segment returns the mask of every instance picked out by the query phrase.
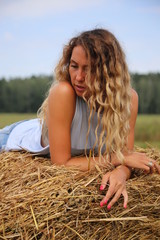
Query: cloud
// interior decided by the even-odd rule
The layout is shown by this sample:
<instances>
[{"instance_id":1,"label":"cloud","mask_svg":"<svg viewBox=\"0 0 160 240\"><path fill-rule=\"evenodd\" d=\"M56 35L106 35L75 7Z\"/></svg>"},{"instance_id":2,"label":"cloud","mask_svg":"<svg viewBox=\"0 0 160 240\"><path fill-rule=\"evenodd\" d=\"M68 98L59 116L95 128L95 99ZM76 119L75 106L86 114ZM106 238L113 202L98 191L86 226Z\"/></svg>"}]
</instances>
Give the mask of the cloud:
<instances>
[{"instance_id":1,"label":"cloud","mask_svg":"<svg viewBox=\"0 0 160 240\"><path fill-rule=\"evenodd\" d=\"M34 17L32 18L44 16L50 14L58 14L63 13L69 11L78 11L91 6L97 6L103 2L105 0L82 0L78 1L74 0L56 0L58 1L52 0L10 0L12 1L5 0L1 0L0 3L0 16L3 17L21 18L25 18Z\"/></svg>"}]
</instances>

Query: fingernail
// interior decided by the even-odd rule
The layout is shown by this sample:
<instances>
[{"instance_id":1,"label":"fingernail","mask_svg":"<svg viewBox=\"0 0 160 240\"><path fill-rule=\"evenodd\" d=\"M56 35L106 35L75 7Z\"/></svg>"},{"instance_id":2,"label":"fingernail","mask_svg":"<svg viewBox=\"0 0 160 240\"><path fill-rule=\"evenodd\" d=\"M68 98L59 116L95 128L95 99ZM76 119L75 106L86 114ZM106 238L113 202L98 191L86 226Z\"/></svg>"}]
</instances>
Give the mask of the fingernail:
<instances>
[{"instance_id":1,"label":"fingernail","mask_svg":"<svg viewBox=\"0 0 160 240\"><path fill-rule=\"evenodd\" d=\"M108 205L107 208L109 211L111 209L111 205Z\"/></svg>"},{"instance_id":2,"label":"fingernail","mask_svg":"<svg viewBox=\"0 0 160 240\"><path fill-rule=\"evenodd\" d=\"M105 199L104 204L107 204L107 200L106 201Z\"/></svg>"},{"instance_id":3,"label":"fingernail","mask_svg":"<svg viewBox=\"0 0 160 240\"><path fill-rule=\"evenodd\" d=\"M127 207L127 205L124 205L125 210Z\"/></svg>"},{"instance_id":4,"label":"fingernail","mask_svg":"<svg viewBox=\"0 0 160 240\"><path fill-rule=\"evenodd\" d=\"M104 186L102 184L100 187L100 190L103 190L104 188Z\"/></svg>"},{"instance_id":5,"label":"fingernail","mask_svg":"<svg viewBox=\"0 0 160 240\"><path fill-rule=\"evenodd\" d=\"M100 202L100 206L102 207L103 206L103 202Z\"/></svg>"}]
</instances>

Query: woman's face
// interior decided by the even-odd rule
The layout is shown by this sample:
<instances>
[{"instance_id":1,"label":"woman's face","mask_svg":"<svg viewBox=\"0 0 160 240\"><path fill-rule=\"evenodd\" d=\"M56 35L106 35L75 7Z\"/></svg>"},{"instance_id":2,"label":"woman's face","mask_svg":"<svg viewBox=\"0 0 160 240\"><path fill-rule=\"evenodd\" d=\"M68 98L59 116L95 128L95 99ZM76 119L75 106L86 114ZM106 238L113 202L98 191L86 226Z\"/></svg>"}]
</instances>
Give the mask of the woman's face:
<instances>
[{"instance_id":1,"label":"woman's face","mask_svg":"<svg viewBox=\"0 0 160 240\"><path fill-rule=\"evenodd\" d=\"M74 47L72 53L69 66L69 72L72 85L75 91L78 96L82 97L84 92L87 88L86 83L86 76L88 68L88 60L85 51L81 45Z\"/></svg>"}]
</instances>

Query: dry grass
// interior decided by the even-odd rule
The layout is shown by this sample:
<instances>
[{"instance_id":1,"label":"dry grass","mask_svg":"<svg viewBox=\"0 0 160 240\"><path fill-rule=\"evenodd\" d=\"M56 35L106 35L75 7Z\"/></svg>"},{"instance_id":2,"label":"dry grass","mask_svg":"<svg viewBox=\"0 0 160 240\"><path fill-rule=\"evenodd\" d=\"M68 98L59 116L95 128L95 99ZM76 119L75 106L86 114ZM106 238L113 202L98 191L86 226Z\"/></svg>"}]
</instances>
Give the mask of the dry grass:
<instances>
[{"instance_id":1,"label":"dry grass","mask_svg":"<svg viewBox=\"0 0 160 240\"><path fill-rule=\"evenodd\" d=\"M124 239L160 239L160 175L156 174L146 175L137 171L127 184L129 196L129 201L127 210L123 208L123 199L121 198L109 212L106 207L100 208L99 204L105 192L100 192L99 189L102 173L99 169L93 172L81 172L76 169L67 169L64 167L58 167L51 164L50 160L40 157L33 157L27 153L10 153L0 153L0 239L26 239L72 240L81 239L85 240ZM160 151L153 149L145 149L137 149L145 152L151 157L160 161Z\"/></svg>"}]
</instances>

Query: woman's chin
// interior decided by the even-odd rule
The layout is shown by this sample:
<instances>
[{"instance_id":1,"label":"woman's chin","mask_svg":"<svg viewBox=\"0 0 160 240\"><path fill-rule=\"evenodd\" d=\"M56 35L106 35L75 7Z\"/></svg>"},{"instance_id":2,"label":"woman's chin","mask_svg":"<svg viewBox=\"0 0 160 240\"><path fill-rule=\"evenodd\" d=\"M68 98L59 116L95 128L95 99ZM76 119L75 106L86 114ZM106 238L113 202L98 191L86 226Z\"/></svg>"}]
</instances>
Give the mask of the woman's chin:
<instances>
[{"instance_id":1,"label":"woman's chin","mask_svg":"<svg viewBox=\"0 0 160 240\"><path fill-rule=\"evenodd\" d=\"M84 94L80 92L77 92L76 90L76 95L80 97L83 97Z\"/></svg>"}]
</instances>

